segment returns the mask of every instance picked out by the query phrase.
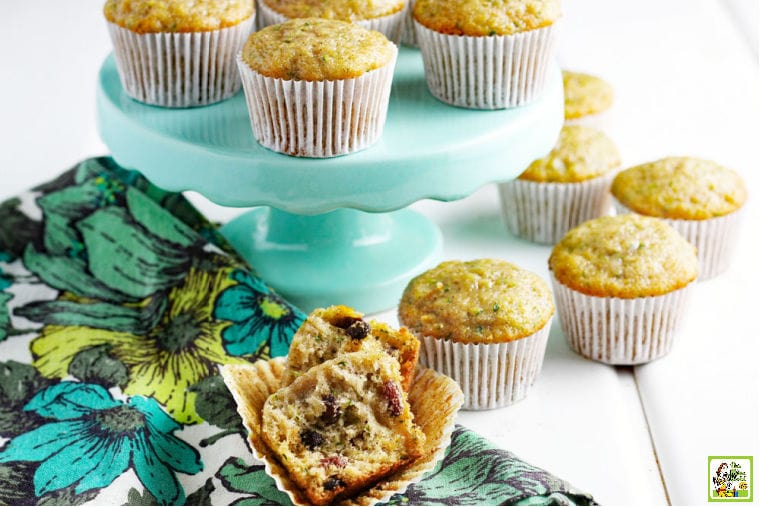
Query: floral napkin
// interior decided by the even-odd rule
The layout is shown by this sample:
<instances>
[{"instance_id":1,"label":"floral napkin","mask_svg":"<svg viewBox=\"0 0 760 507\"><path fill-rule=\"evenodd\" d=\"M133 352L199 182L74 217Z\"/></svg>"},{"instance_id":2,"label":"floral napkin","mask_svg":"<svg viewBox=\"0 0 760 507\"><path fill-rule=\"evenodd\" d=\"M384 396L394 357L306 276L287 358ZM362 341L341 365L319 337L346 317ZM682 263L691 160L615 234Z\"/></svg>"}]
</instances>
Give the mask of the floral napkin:
<instances>
[{"instance_id":1,"label":"floral napkin","mask_svg":"<svg viewBox=\"0 0 760 507\"><path fill-rule=\"evenodd\" d=\"M276 505L289 503L247 448L244 431L233 401L219 374L219 364L243 363L286 354L292 335L305 317L302 312L274 293L226 243L213 226L179 194L163 192L135 172L122 169L109 158L88 159L50 182L0 204L0 504L223 505ZM419 483L391 499L390 504L590 504L594 499L554 477L493 446L469 430L457 426L445 459Z\"/></svg>"}]
</instances>

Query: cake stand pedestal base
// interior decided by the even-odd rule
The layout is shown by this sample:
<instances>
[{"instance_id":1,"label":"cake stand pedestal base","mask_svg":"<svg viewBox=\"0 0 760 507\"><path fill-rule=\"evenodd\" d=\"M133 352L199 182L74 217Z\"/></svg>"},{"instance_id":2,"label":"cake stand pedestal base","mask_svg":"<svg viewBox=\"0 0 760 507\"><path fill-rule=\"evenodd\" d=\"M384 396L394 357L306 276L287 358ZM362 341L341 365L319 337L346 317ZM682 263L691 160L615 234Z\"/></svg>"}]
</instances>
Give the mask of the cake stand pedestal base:
<instances>
[{"instance_id":1,"label":"cake stand pedestal base","mask_svg":"<svg viewBox=\"0 0 760 507\"><path fill-rule=\"evenodd\" d=\"M407 209L386 213L369 213L351 209L338 209L321 215L296 215L268 207L258 207L225 224L221 232L231 244L275 290L305 311L334 304L345 304L365 313L382 311L397 305L405 285L411 277L432 266L439 260L442 247L441 231L430 220L415 212Z\"/></svg>"}]
</instances>

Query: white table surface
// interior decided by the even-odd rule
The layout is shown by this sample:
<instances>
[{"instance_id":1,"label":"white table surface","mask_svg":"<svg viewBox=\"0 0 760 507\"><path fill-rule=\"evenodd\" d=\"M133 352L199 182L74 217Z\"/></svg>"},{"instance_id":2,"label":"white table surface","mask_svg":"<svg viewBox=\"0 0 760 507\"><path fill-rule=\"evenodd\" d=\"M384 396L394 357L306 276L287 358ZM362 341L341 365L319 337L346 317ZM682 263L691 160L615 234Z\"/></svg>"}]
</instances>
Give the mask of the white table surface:
<instances>
[{"instance_id":1,"label":"white table surface","mask_svg":"<svg viewBox=\"0 0 760 507\"><path fill-rule=\"evenodd\" d=\"M707 501L707 455L759 455L757 340L760 336L760 322L755 315L760 277L757 269L760 119L760 75L757 64L757 0L641 0L634 2L602 0L567 0L558 60L564 68L591 72L606 78L616 90L615 107L597 122L618 144L626 166L670 155L690 155L713 159L742 173L751 191L737 255L728 273L698 286L685 325L674 351L668 357L639 368L614 368L585 360L570 351L555 319L542 372L526 399L510 408L483 412L462 412L458 420L505 448L592 493L603 504L703 504ZM101 12L102 0L31 1L0 4L0 200L54 176L83 158L108 153L97 134L94 103L96 74L110 47ZM546 261L550 249L510 237L502 224L495 186L488 185L464 200L451 203L420 202L412 206L438 223L444 232L444 258L503 257L547 277ZM189 197L212 219L225 220L240 212L214 205L192 193ZM395 323L393 310L379 317Z\"/></svg>"}]
</instances>

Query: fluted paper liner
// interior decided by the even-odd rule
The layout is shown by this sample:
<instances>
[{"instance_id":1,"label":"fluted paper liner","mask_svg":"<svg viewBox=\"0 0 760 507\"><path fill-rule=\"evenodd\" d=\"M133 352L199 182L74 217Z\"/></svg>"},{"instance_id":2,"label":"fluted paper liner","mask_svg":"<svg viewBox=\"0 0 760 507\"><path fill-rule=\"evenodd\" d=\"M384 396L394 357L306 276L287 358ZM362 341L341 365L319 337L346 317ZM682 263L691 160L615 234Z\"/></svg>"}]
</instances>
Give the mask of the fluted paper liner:
<instances>
[{"instance_id":1,"label":"fluted paper liner","mask_svg":"<svg viewBox=\"0 0 760 507\"><path fill-rule=\"evenodd\" d=\"M382 134L386 119L397 50L388 64L352 79L329 81L305 81L289 80L267 77L255 72L238 54L238 62L254 135L260 144L271 150L295 156L322 158L352 153L369 147L377 141Z\"/></svg>"},{"instance_id":2,"label":"fluted paper liner","mask_svg":"<svg viewBox=\"0 0 760 507\"><path fill-rule=\"evenodd\" d=\"M358 20L352 22L369 30L375 30L384 34L388 39L397 44L400 40L404 21L407 16L408 9L406 2L401 10L391 14L374 18ZM267 26L284 22L291 19L269 7L264 0L259 0L259 6L260 28Z\"/></svg>"},{"instance_id":3,"label":"fluted paper liner","mask_svg":"<svg viewBox=\"0 0 760 507\"><path fill-rule=\"evenodd\" d=\"M664 295L626 299L622 298L590 296L574 290L560 283L552 274L553 289L563 331L571 348L584 357L612 365L632 365L645 363L667 355L671 350L679 331L692 289L693 283Z\"/></svg>"},{"instance_id":4,"label":"fluted paper liner","mask_svg":"<svg viewBox=\"0 0 760 507\"><path fill-rule=\"evenodd\" d=\"M611 205L609 190L615 171L610 172L595 178L580 182L568 183L537 182L517 179L498 185L504 222L512 234L537 243L553 244L559 241L567 231L588 220L608 214Z\"/></svg>"},{"instance_id":5,"label":"fluted paper liner","mask_svg":"<svg viewBox=\"0 0 760 507\"><path fill-rule=\"evenodd\" d=\"M442 458L450 442L454 424L454 418L463 401L462 392L453 380L430 369L418 367L417 374L407 397L416 422L426 436L424 455L410 465L381 480L371 488L338 503L338 505L371 505L388 500L393 494L403 493L410 484L420 481L425 473L433 469ZM266 361L262 360L250 365L224 365L221 372L225 382L237 404L237 409L248 432L248 442L256 458L264 462L266 472L274 479L278 489L286 492L295 505L310 505L307 497L289 477L287 471L277 460L262 438L261 431L261 422L263 406L269 396L281 387L281 380L285 367L285 358L277 358Z\"/></svg>"},{"instance_id":6,"label":"fluted paper liner","mask_svg":"<svg viewBox=\"0 0 760 507\"><path fill-rule=\"evenodd\" d=\"M551 321L551 318L541 329L532 335L508 342L484 344L480 343L462 343L423 335L419 337L421 343L420 352L420 363L450 377L457 382L464 394L463 409L474 410L482 410L503 407L523 399L539 374L543 363Z\"/></svg>"},{"instance_id":7,"label":"fluted paper liner","mask_svg":"<svg viewBox=\"0 0 760 507\"><path fill-rule=\"evenodd\" d=\"M512 35L468 36L443 34L427 28L414 19L418 44L422 53L426 80L430 91L436 97L449 104L472 109L501 109L527 104L539 98L543 92L549 76L549 69L554 57L557 22L550 26Z\"/></svg>"},{"instance_id":8,"label":"fluted paper liner","mask_svg":"<svg viewBox=\"0 0 760 507\"><path fill-rule=\"evenodd\" d=\"M128 96L143 103L166 107L188 107L212 104L230 97L240 89L240 79L235 64L235 57L242 47L253 26L255 15L234 26L211 31L180 33L136 33L113 23L107 23L114 50L115 60L122 85Z\"/></svg>"},{"instance_id":9,"label":"fluted paper liner","mask_svg":"<svg viewBox=\"0 0 760 507\"><path fill-rule=\"evenodd\" d=\"M414 8L414 0L409 0L408 2L407 13L403 21L400 40L401 44L411 47L417 48L418 46L416 31L414 24L414 16L413 12Z\"/></svg>"},{"instance_id":10,"label":"fluted paper liner","mask_svg":"<svg viewBox=\"0 0 760 507\"><path fill-rule=\"evenodd\" d=\"M700 220L674 219L661 218L675 229L690 243L696 247L699 267L698 279L702 281L712 278L726 271L729 267L734 254L743 208L740 208L734 212L723 216ZM614 207L618 214L632 213L631 210L613 198Z\"/></svg>"}]
</instances>

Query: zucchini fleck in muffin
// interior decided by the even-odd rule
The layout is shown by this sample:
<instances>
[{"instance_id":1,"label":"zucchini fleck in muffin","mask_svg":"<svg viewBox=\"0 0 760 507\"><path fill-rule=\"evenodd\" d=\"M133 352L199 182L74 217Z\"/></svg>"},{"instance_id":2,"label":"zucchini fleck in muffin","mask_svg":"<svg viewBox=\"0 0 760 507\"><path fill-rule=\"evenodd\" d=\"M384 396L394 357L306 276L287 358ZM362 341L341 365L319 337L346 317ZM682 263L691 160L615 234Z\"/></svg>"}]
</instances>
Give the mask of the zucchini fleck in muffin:
<instances>
[{"instance_id":1,"label":"zucchini fleck in muffin","mask_svg":"<svg viewBox=\"0 0 760 507\"><path fill-rule=\"evenodd\" d=\"M632 212L664 219L696 247L700 265L700 279L704 280L720 274L728 268L738 232L741 210L747 198L747 190L742 178L735 172L711 161L687 157L670 157L633 167L620 172L613 181L611 189L618 212Z\"/></svg>"},{"instance_id":2,"label":"zucchini fleck in muffin","mask_svg":"<svg viewBox=\"0 0 760 507\"><path fill-rule=\"evenodd\" d=\"M499 109L527 104L541 95L548 77L548 69L553 59L557 24L562 14L559 0L496 0L485 2L478 0L416 0L413 12L418 43L422 53L428 87L433 95L444 102L461 107L477 109Z\"/></svg>"},{"instance_id":3,"label":"zucchini fleck in muffin","mask_svg":"<svg viewBox=\"0 0 760 507\"><path fill-rule=\"evenodd\" d=\"M251 0L107 0L104 11L114 49L114 54L122 85L129 96L143 103L168 107L190 107L210 104L228 98L240 89L240 79L235 67L235 56L253 28L255 13Z\"/></svg>"},{"instance_id":4,"label":"zucchini fleck in muffin","mask_svg":"<svg viewBox=\"0 0 760 507\"><path fill-rule=\"evenodd\" d=\"M250 35L238 60L254 135L264 147L294 156L328 157L350 153L369 147L381 136L385 122L397 50L396 46L382 34L345 21L316 18L297 18L278 25L270 25Z\"/></svg>"},{"instance_id":5,"label":"zucchini fleck in muffin","mask_svg":"<svg viewBox=\"0 0 760 507\"><path fill-rule=\"evenodd\" d=\"M574 120L603 112L612 106L614 93L611 85L599 77L584 73L562 70L565 99L565 120Z\"/></svg>"},{"instance_id":6,"label":"zucchini fleck in muffin","mask_svg":"<svg viewBox=\"0 0 760 507\"><path fill-rule=\"evenodd\" d=\"M372 320L365 321L362 314L346 306L338 305L325 308L318 308L312 311L293 337L287 358L287 367L283 380L283 385L287 385L314 366L342 354L360 351L384 351L399 362L403 380L402 385L404 391L408 391L413 380L418 358L419 342L406 328L394 329L385 323Z\"/></svg>"},{"instance_id":7,"label":"zucchini fleck in muffin","mask_svg":"<svg viewBox=\"0 0 760 507\"><path fill-rule=\"evenodd\" d=\"M514 234L534 242L550 244L556 243L568 230L587 220L606 214L610 207L609 186L621 162L619 152L613 141L602 132L592 128L578 125L566 126L562 128L557 144L546 157L536 160L516 179L499 185L503 215L508 228Z\"/></svg>"},{"instance_id":8,"label":"zucchini fleck in muffin","mask_svg":"<svg viewBox=\"0 0 760 507\"><path fill-rule=\"evenodd\" d=\"M398 43L404 18L406 17L406 0L260 0L260 10L262 26L281 23L293 18L315 18L334 19L356 23L365 28L383 33L389 40Z\"/></svg>"},{"instance_id":9,"label":"zucchini fleck in muffin","mask_svg":"<svg viewBox=\"0 0 760 507\"><path fill-rule=\"evenodd\" d=\"M678 330L692 283L697 277L698 265L695 250L678 232L662 220L633 214L595 218L571 230L554 247L548 261L562 327L571 347L585 357L610 364L641 364L666 355L671 349Z\"/></svg>"},{"instance_id":10,"label":"zucchini fleck in muffin","mask_svg":"<svg viewBox=\"0 0 760 507\"><path fill-rule=\"evenodd\" d=\"M554 308L549 287L539 276L503 260L479 259L465 262L457 261L445 262L411 280L404 291L398 310L401 324L408 327L421 341L420 362L457 380L465 395L464 408L479 409L500 407L522 399L540 371Z\"/></svg>"}]
</instances>

